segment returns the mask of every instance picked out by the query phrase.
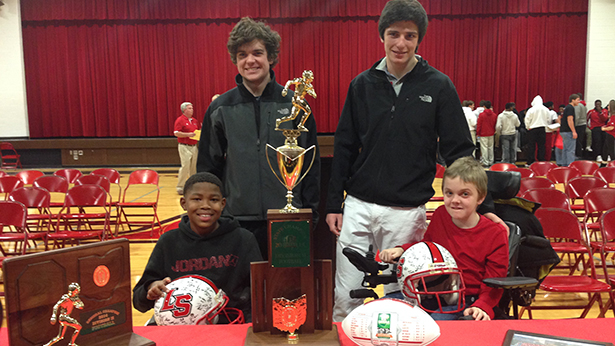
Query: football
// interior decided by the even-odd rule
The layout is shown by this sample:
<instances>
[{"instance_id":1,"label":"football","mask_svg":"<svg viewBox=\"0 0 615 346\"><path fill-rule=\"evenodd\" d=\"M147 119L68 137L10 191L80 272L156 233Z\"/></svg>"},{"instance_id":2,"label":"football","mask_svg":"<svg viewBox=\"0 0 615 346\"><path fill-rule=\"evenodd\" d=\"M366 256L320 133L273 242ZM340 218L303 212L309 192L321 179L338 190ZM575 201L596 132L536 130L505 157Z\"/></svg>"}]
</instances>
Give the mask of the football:
<instances>
[{"instance_id":1,"label":"football","mask_svg":"<svg viewBox=\"0 0 615 346\"><path fill-rule=\"evenodd\" d=\"M356 308L342 321L342 328L345 334L356 344L362 346L426 345L430 344L440 336L440 329L437 323L423 310L404 301L396 299L379 299L371 301Z\"/></svg>"}]
</instances>

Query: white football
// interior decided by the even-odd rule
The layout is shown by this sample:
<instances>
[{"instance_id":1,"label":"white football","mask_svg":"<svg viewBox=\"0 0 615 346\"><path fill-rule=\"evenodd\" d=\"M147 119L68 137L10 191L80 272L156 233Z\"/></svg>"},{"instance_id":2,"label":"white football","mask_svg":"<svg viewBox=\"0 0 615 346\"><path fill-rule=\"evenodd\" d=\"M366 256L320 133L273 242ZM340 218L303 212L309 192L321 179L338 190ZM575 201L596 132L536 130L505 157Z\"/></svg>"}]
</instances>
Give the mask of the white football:
<instances>
[{"instance_id":1,"label":"white football","mask_svg":"<svg viewBox=\"0 0 615 346\"><path fill-rule=\"evenodd\" d=\"M430 315L421 309L401 300L389 298L374 300L360 306L353 310L342 322L342 329L349 338L358 345L363 346L428 345L437 339L440 335L440 328Z\"/></svg>"},{"instance_id":2,"label":"white football","mask_svg":"<svg viewBox=\"0 0 615 346\"><path fill-rule=\"evenodd\" d=\"M188 275L176 279L167 285L168 292L162 297L155 302L154 311L154 317L157 324L162 326L171 325L184 325L215 324L217 320L217 315L221 309L225 306L228 299L222 290L219 290L211 281L204 277L197 275Z\"/></svg>"}]
</instances>

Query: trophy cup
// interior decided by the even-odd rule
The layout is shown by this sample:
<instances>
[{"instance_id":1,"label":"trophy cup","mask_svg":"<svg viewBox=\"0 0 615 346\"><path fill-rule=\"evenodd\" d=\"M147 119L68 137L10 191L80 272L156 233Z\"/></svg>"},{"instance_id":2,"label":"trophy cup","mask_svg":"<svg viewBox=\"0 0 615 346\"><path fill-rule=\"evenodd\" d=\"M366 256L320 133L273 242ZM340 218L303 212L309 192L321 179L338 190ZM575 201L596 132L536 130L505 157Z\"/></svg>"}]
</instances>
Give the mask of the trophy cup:
<instances>
[{"instance_id":1,"label":"trophy cup","mask_svg":"<svg viewBox=\"0 0 615 346\"><path fill-rule=\"evenodd\" d=\"M267 160L272 171L287 190L287 205L282 209L271 209L267 211L269 251L268 261L251 262L251 280L252 326L248 330L244 346L253 346L296 343L307 345L329 346L340 345L336 328L331 322L333 289L331 259L314 259L313 234L313 211L309 208L298 209L292 205L292 191L303 179L312 167L316 154L315 145L305 149L298 145L297 138L304 132L308 132L305 123L311 113L311 109L304 99L306 95L317 96L311 83L314 77L312 71L306 70L301 77L289 80L282 91L282 96L286 96L290 86L295 84L295 90L292 100L292 109L289 115L276 120L276 131L282 131L285 138L284 145L277 148L267 144L267 150L272 149L276 151L278 176L267 154ZM293 120L303 111L302 117L296 128L290 129L279 128L282 123ZM302 175L305 157L308 151L312 151L312 158L309 166ZM299 342L297 334L302 334Z\"/></svg>"},{"instance_id":2,"label":"trophy cup","mask_svg":"<svg viewBox=\"0 0 615 346\"><path fill-rule=\"evenodd\" d=\"M295 91L292 101L293 105L289 116L276 119L276 131L282 131L285 138L285 145L276 148L267 143L267 148L276 151L277 165L281 175L278 175L272 165L268 154L267 158L270 168L276 177L287 190L287 203L285 207L279 211L282 213L296 213L300 210L292 205L293 194L292 191L305 177L311 168L315 158L315 151L312 152L312 158L309 167L301 177L301 173L304 163L305 154L310 151L315 149L314 144L306 150L297 144L297 139L301 134L301 132L309 132L304 125L311 113L311 109L305 100L306 93L316 99L316 94L311 83L314 78L313 72L309 70L305 70L300 78L296 78L288 81L282 91L282 96L286 96L290 86L295 84ZM279 129L281 123L294 120L298 115L303 110L303 115L297 129Z\"/></svg>"}]
</instances>

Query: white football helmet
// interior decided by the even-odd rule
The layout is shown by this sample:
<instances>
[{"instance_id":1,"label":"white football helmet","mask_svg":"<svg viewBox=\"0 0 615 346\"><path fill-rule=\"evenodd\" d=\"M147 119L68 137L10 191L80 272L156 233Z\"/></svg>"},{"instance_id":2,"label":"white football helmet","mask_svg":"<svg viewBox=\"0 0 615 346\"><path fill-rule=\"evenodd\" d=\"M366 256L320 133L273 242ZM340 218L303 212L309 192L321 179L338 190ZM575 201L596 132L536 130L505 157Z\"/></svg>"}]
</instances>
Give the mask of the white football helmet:
<instances>
[{"instance_id":1,"label":"white football helmet","mask_svg":"<svg viewBox=\"0 0 615 346\"><path fill-rule=\"evenodd\" d=\"M213 282L203 276L195 275L187 275L174 280L166 286L168 290L165 296L160 298L155 302L154 311L154 316L155 320L158 325L183 325L216 324L220 314L223 314L231 324L238 323L244 323L244 318L243 314L240 310L232 308L225 308L228 302L228 297L223 291L218 289Z\"/></svg>"},{"instance_id":2,"label":"white football helmet","mask_svg":"<svg viewBox=\"0 0 615 346\"><path fill-rule=\"evenodd\" d=\"M430 242L419 242L406 250L398 260L397 275L399 284L406 299L411 303L419 306L428 312L453 313L461 311L465 304L465 286L461 273L456 264L455 260L448 250L436 243ZM442 311L443 306L457 306L451 311Z\"/></svg>"}]
</instances>

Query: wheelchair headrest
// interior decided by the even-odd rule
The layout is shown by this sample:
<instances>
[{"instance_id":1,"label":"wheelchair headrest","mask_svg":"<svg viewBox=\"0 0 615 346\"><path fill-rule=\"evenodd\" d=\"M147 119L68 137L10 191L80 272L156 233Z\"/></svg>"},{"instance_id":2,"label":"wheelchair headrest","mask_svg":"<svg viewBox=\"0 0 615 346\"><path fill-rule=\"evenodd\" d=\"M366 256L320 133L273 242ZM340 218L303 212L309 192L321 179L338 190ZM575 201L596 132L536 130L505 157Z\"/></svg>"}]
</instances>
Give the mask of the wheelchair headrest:
<instances>
[{"instance_id":1,"label":"wheelchair headrest","mask_svg":"<svg viewBox=\"0 0 615 346\"><path fill-rule=\"evenodd\" d=\"M488 179L488 190L494 200L497 199L509 199L515 197L520 188L521 175L519 172L511 171L486 171Z\"/></svg>"}]
</instances>

